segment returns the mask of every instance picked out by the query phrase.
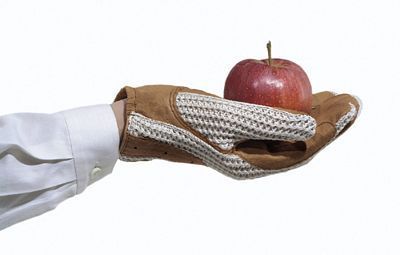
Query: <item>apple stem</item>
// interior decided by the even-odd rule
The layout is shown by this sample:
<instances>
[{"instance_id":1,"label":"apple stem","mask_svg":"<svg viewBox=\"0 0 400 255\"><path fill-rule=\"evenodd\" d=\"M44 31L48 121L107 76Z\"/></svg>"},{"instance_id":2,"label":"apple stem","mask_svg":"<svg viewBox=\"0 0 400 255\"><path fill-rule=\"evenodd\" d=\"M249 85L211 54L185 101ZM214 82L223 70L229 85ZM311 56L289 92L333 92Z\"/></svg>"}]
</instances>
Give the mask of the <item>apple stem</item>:
<instances>
[{"instance_id":1,"label":"apple stem","mask_svg":"<svg viewBox=\"0 0 400 255\"><path fill-rule=\"evenodd\" d=\"M268 64L271 65L272 64L271 53L271 42L270 40L267 44L268 56Z\"/></svg>"}]
</instances>

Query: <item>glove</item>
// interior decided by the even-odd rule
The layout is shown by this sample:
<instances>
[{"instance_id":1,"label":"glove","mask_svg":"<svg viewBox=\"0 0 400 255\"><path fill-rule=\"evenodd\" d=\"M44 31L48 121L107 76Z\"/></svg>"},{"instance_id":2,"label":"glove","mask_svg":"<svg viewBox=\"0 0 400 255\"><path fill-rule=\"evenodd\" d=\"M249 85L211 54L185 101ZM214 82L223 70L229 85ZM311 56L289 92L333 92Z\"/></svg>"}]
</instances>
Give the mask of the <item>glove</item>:
<instances>
[{"instance_id":1,"label":"glove","mask_svg":"<svg viewBox=\"0 0 400 255\"><path fill-rule=\"evenodd\" d=\"M336 95L330 92L322 92L313 95L313 106L310 115L290 110L270 107L223 99L203 91L180 86L164 85L148 85L135 88L128 86L123 87L118 93L113 102L126 99L125 118L125 125L120 144L120 161L135 161L161 159L177 162L205 165L235 179L244 179L260 177L275 173L286 171L306 163L319 151L339 136L353 124L359 112L360 104L356 98L347 94Z\"/></svg>"}]
</instances>

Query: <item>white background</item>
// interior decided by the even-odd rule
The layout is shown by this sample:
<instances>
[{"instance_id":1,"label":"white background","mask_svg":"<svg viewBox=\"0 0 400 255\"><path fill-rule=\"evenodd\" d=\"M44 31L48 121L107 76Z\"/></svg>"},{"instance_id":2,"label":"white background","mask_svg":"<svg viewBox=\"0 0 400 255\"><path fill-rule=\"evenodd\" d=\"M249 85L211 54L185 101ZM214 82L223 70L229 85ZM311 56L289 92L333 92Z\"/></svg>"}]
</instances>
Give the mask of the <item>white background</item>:
<instances>
[{"instance_id":1,"label":"white background","mask_svg":"<svg viewBox=\"0 0 400 255\"><path fill-rule=\"evenodd\" d=\"M400 107L398 96L400 47L399 18L400 2L396 0L364 1L346 0L328 1L196 1L0 1L0 115L16 112L52 112L87 105L112 102L119 89L125 85L135 86L158 83L184 85L221 95L227 73L235 63L245 58L266 58L266 41L272 40L273 56L293 60L305 69L312 83L314 92L326 90L356 94L364 101L363 112L355 125L345 134L319 154L308 164L296 170L251 181L236 181L205 167L159 161L136 163L118 162L113 173L78 195L60 204L55 210L11 227L0 232L0 254L266 254L400 254L400 171L397 163L399 148L398 127L399 119L397 111Z\"/></svg>"}]
</instances>

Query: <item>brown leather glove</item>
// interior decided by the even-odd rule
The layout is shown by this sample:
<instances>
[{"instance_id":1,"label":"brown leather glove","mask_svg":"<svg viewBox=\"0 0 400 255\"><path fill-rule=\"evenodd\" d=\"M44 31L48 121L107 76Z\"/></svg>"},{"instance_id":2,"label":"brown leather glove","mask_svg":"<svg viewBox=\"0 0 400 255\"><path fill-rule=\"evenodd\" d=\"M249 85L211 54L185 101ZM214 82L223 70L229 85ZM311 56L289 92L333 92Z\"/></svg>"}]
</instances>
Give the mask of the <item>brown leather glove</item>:
<instances>
[{"instance_id":1,"label":"brown leather glove","mask_svg":"<svg viewBox=\"0 0 400 255\"><path fill-rule=\"evenodd\" d=\"M310 115L298 112L223 99L217 96L202 91L180 86L164 85L149 85L135 88L128 86L122 87L113 102L127 98L125 112L126 120L120 147L120 160L127 161L134 161L158 159L180 162L206 165L236 179L243 179L259 177L288 170L299 166L309 161L315 154L341 134L354 122L359 112L360 104L356 98L346 94L336 95L330 92L321 92L313 96L313 107Z\"/></svg>"}]
</instances>

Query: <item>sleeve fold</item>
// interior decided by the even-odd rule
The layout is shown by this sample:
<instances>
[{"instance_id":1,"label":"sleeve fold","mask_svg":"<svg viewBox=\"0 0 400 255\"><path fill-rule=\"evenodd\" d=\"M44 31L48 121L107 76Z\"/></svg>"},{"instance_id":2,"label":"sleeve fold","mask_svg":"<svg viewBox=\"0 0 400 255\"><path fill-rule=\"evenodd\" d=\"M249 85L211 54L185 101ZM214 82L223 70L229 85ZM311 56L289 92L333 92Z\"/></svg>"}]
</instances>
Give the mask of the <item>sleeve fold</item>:
<instances>
[{"instance_id":1,"label":"sleeve fold","mask_svg":"<svg viewBox=\"0 0 400 255\"><path fill-rule=\"evenodd\" d=\"M54 208L60 203L66 199L82 192L91 184L111 173L119 155L119 135L116 120L110 104L99 104L71 109L49 114L41 113L17 113L0 116L0 230L19 222L39 215Z\"/></svg>"}]
</instances>

